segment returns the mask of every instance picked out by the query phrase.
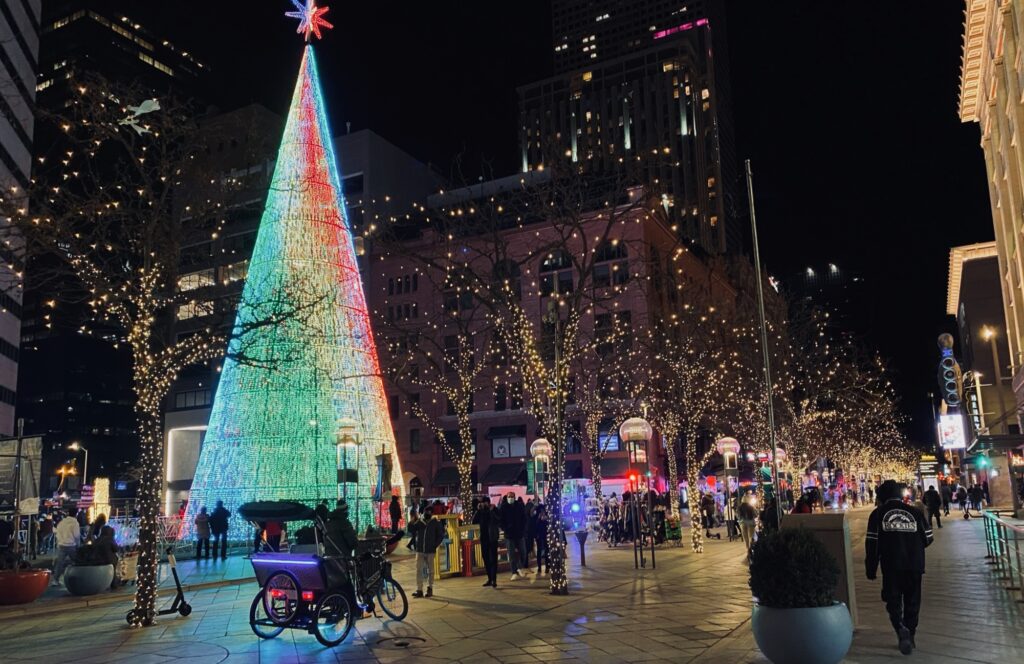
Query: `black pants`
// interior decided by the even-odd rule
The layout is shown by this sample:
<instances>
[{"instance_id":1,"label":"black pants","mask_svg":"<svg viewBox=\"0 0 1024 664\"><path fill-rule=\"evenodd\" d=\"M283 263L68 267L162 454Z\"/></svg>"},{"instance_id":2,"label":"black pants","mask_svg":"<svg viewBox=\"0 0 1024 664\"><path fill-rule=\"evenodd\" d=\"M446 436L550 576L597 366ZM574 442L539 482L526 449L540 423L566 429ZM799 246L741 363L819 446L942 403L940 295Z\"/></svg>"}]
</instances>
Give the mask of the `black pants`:
<instances>
[{"instance_id":1,"label":"black pants","mask_svg":"<svg viewBox=\"0 0 1024 664\"><path fill-rule=\"evenodd\" d=\"M937 524L940 529L942 527L941 523L940 508L928 508L928 524L931 528L933 517Z\"/></svg>"},{"instance_id":2,"label":"black pants","mask_svg":"<svg viewBox=\"0 0 1024 664\"><path fill-rule=\"evenodd\" d=\"M493 583L496 583L497 565L497 543L493 542L481 541L481 547L482 555L488 580Z\"/></svg>"},{"instance_id":3,"label":"black pants","mask_svg":"<svg viewBox=\"0 0 1024 664\"><path fill-rule=\"evenodd\" d=\"M396 535L399 529L399 519L393 518L392 517L391 529L391 533Z\"/></svg>"},{"instance_id":4,"label":"black pants","mask_svg":"<svg viewBox=\"0 0 1024 664\"><path fill-rule=\"evenodd\" d=\"M210 549L210 539L207 537L201 537L197 539L196 556L197 559L203 557L203 552L205 547L205 557L209 557Z\"/></svg>"},{"instance_id":5,"label":"black pants","mask_svg":"<svg viewBox=\"0 0 1024 664\"><path fill-rule=\"evenodd\" d=\"M536 555L537 559L537 571L540 575L542 568L542 563L546 564L549 571L550 565L548 557L548 549L546 537L537 537L537 551Z\"/></svg>"},{"instance_id":6,"label":"black pants","mask_svg":"<svg viewBox=\"0 0 1024 664\"><path fill-rule=\"evenodd\" d=\"M905 626L913 635L917 628L921 602L921 590L922 574L911 572L895 572L888 574L883 574L881 597L886 604L891 623L896 631Z\"/></svg>"},{"instance_id":7,"label":"black pants","mask_svg":"<svg viewBox=\"0 0 1024 664\"><path fill-rule=\"evenodd\" d=\"M227 533L212 533L213 545L213 549L212 556L216 559L218 555L218 551L221 550L221 558L226 560L227 552ZM218 545L220 545L221 549Z\"/></svg>"},{"instance_id":8,"label":"black pants","mask_svg":"<svg viewBox=\"0 0 1024 664\"><path fill-rule=\"evenodd\" d=\"M950 501L944 499L942 504L944 517L945 516L949 516L950 510Z\"/></svg>"}]
</instances>

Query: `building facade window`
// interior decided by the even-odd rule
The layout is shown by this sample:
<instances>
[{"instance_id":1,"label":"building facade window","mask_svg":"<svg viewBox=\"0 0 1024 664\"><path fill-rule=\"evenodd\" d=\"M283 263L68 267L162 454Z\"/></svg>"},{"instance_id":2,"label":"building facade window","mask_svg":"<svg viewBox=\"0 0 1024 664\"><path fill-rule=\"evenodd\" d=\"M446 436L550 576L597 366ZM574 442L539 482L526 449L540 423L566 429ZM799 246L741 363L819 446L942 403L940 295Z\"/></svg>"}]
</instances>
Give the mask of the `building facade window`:
<instances>
[{"instance_id":1,"label":"building facade window","mask_svg":"<svg viewBox=\"0 0 1024 664\"><path fill-rule=\"evenodd\" d=\"M185 292L195 290L201 288L215 285L214 268L210 268L180 275L178 282L178 291Z\"/></svg>"},{"instance_id":2,"label":"building facade window","mask_svg":"<svg viewBox=\"0 0 1024 664\"><path fill-rule=\"evenodd\" d=\"M415 454L419 453L421 448L420 433L420 429L409 429L409 447L410 453Z\"/></svg>"},{"instance_id":3,"label":"building facade window","mask_svg":"<svg viewBox=\"0 0 1024 664\"><path fill-rule=\"evenodd\" d=\"M526 441L525 437L520 437L507 437L495 438L491 440L492 450L492 458L496 459L507 458L522 458L527 456Z\"/></svg>"}]
</instances>

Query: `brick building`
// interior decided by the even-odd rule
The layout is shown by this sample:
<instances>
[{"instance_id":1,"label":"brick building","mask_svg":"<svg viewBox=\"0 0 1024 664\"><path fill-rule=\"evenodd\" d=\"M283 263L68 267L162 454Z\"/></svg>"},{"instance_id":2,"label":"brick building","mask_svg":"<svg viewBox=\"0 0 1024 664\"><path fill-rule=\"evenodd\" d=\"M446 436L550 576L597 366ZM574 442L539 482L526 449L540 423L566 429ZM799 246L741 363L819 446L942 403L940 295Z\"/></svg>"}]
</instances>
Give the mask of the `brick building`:
<instances>
[{"instance_id":1,"label":"brick building","mask_svg":"<svg viewBox=\"0 0 1024 664\"><path fill-rule=\"evenodd\" d=\"M603 289L614 295L583 317L582 332L597 340L614 319L629 332L614 342L616 353L639 349L640 335L656 320L682 304L677 291L655 273L716 293L723 287L704 262L681 244L659 206L657 214L640 205L615 225L605 246L593 248L599 255L585 286ZM420 348L449 349L457 336L451 315L476 315L469 295L446 288L444 271L427 269L425 257L447 251L433 231L423 231L394 249L372 248L363 278L384 371L393 362L402 362L411 343ZM473 473L474 492L494 494L517 486L527 491L529 448L540 432L514 371L509 372L506 359L495 353L494 365L479 373L470 418L476 455ZM455 496L458 489L458 472L429 423L419 420L413 411L413 401L449 436L459 438L456 416L444 397L415 380L399 384L390 380L386 384L393 427L409 492L430 496ZM533 223L502 230L502 247L517 269L508 275L530 321L540 330L549 302L567 289L580 288L579 275L553 252L527 260L540 247L551 244L557 231L553 224ZM635 402L631 413L602 421L599 441L607 451L602 466L603 493L623 493L628 467L627 453L616 433L623 417L642 414L628 379L616 379L614 384L600 386L613 398ZM577 433L582 415L569 397L565 474L580 495L591 486L591 460ZM461 201L468 212L473 202L510 189L507 181L521 182L519 175L428 198L428 207L445 210ZM666 459L659 440L651 442L650 463L656 489L666 490ZM573 370L574 395L585 389L585 374L600 372L598 366L581 366ZM600 229L603 222L583 216L582 230Z\"/></svg>"}]
</instances>

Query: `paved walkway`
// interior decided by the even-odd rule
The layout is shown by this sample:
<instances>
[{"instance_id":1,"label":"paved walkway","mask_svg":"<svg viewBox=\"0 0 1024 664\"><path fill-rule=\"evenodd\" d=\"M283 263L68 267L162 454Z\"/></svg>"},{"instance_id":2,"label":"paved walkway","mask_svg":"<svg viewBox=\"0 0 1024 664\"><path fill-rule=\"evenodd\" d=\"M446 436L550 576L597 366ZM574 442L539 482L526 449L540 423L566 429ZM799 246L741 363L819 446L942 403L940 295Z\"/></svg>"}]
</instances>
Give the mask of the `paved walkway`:
<instances>
[{"instance_id":1,"label":"paved walkway","mask_svg":"<svg viewBox=\"0 0 1024 664\"><path fill-rule=\"evenodd\" d=\"M307 633L287 630L274 641L260 641L250 631L247 612L256 587L252 582L201 591L188 596L195 609L190 618L164 617L155 627L130 631L124 624L125 603L45 616L12 617L0 620L0 635L5 661L148 662L437 662L508 663L576 659L591 662L763 662L749 632L750 598L740 544L713 541L701 557L681 548L658 550L658 569L634 572L630 548L610 550L601 545L588 545L588 568L571 568L571 596L551 597L543 580L510 582L504 574L497 589L481 588L481 577L440 580L433 599L413 599L409 617L404 622L363 620L344 645L325 650ZM925 585L925 605L914 660L939 663L1024 661L1024 610L999 589L982 560L984 553L980 521L951 520L930 550ZM861 576L856 579L861 621L848 661L859 663L905 660L898 652L879 596L880 582L869 582ZM867 510L851 513L857 569L863 556L862 542ZM396 562L397 576L409 593L414 589L412 562L406 559ZM578 561L577 544L570 542L572 561Z\"/></svg>"}]
</instances>

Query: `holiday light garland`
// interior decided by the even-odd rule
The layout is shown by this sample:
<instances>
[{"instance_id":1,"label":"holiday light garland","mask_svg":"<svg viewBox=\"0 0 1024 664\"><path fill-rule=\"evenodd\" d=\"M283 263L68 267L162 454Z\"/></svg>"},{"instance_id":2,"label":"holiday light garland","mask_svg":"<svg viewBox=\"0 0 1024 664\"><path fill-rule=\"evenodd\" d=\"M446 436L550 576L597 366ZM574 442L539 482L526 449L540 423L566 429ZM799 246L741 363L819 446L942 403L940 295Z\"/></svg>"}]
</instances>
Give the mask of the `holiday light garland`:
<instances>
[{"instance_id":1,"label":"holiday light garland","mask_svg":"<svg viewBox=\"0 0 1024 664\"><path fill-rule=\"evenodd\" d=\"M355 420L361 440L354 459L359 483L347 489L353 522L361 529L376 522L372 497L377 479L377 455L392 455L391 486L402 487L401 476L353 241L345 216L334 150L324 108L313 49L305 47L298 78L243 293L243 301L274 303L302 297L312 309L309 322L290 320L251 330L246 339L247 362L235 361L230 354L224 364L190 496L185 529L199 510L221 500L230 509L253 500L293 500L311 503L338 495L335 436L339 420ZM249 325L272 312L240 309L235 329ZM246 540L250 531L240 519L232 519L228 539Z\"/></svg>"}]
</instances>

